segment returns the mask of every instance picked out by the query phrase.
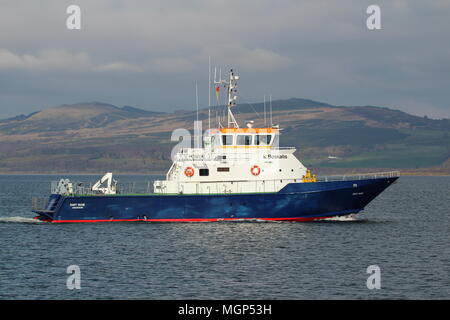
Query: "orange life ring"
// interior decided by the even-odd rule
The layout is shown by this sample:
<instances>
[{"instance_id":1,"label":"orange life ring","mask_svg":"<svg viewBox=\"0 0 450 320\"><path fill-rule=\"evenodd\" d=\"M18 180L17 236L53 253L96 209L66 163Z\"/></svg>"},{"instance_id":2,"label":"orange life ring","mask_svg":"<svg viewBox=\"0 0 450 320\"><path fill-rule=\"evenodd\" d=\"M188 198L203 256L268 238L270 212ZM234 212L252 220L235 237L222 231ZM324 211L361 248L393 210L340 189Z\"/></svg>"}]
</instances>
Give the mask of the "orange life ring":
<instances>
[{"instance_id":1,"label":"orange life ring","mask_svg":"<svg viewBox=\"0 0 450 320\"><path fill-rule=\"evenodd\" d=\"M195 171L194 170L192 167L186 167L184 171L184 173L187 177L191 177L193 176Z\"/></svg>"},{"instance_id":2,"label":"orange life ring","mask_svg":"<svg viewBox=\"0 0 450 320\"><path fill-rule=\"evenodd\" d=\"M251 167L250 171L252 174L252 175L256 176L260 174L261 170L259 166L255 165Z\"/></svg>"}]
</instances>

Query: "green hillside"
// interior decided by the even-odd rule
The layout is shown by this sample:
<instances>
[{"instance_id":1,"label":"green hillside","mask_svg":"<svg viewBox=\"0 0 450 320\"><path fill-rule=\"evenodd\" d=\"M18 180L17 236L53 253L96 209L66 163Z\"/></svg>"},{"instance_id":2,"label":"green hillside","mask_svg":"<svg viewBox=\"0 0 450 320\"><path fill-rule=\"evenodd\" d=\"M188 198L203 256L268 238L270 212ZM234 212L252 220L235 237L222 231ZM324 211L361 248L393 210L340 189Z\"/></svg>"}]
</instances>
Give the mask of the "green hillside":
<instances>
[{"instance_id":1,"label":"green hillside","mask_svg":"<svg viewBox=\"0 0 450 320\"><path fill-rule=\"evenodd\" d=\"M170 153L176 143L169 140L174 129L183 128L192 131L196 113L191 111L179 111L172 113L152 112L129 106L121 107L96 102L60 106L0 121L0 173L23 172L137 172L166 171L171 164ZM281 146L296 146L298 156L308 167L333 169L378 168L416 169L440 166L450 157L450 119L436 120L411 115L401 111L371 106L359 106L355 107L337 106L305 99L293 99L273 101L273 121L282 127ZM235 109L236 119L243 126L246 120L255 120L255 126L264 126L264 103L238 105ZM204 130L207 125L208 109L202 109L198 117L204 120ZM212 108L212 125L216 124L216 110L223 111L221 107Z\"/></svg>"}]
</instances>

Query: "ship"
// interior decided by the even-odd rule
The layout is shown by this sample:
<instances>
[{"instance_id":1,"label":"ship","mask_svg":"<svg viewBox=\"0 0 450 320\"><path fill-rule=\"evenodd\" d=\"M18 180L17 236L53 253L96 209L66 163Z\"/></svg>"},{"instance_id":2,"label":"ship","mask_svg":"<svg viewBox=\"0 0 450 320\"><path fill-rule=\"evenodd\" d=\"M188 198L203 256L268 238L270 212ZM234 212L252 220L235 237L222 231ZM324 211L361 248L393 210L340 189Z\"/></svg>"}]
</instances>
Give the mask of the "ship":
<instances>
[{"instance_id":1,"label":"ship","mask_svg":"<svg viewBox=\"0 0 450 320\"><path fill-rule=\"evenodd\" d=\"M196 146L180 148L174 152L171 165L164 180L156 180L148 184L149 188L142 192L128 192L118 184L110 171L92 185L73 182L67 179L52 182L49 196L44 198L33 198L32 209L38 220L55 223L100 222L206 222L229 221L310 221L357 214L382 192L397 180L401 174L397 171L333 176L317 176L304 166L295 155L296 147L279 147L282 129L273 123L255 128L253 121L247 121L244 127L240 127L233 113L236 106L238 75L231 69L226 79L213 80L217 93L222 85L226 92L224 109L227 113L223 126L219 120L217 128L207 130Z\"/></svg>"}]
</instances>

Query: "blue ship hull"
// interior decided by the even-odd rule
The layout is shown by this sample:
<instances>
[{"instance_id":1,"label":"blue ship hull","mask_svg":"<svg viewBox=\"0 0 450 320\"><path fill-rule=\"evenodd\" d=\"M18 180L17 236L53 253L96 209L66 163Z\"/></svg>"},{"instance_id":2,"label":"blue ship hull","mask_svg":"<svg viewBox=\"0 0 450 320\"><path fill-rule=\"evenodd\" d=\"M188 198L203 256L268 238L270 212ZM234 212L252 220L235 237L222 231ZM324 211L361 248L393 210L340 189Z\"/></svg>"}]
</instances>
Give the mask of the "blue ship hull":
<instances>
[{"instance_id":1,"label":"blue ship hull","mask_svg":"<svg viewBox=\"0 0 450 320\"><path fill-rule=\"evenodd\" d=\"M276 193L220 194L169 195L161 194L129 195L112 195L68 196L52 194L45 210L35 210L38 219L51 222L98 222L121 221L147 221L164 222L240 220L254 219L286 221L306 221L350 214L357 213L385 189L398 179L397 177L371 179L306 183L291 183Z\"/></svg>"}]
</instances>

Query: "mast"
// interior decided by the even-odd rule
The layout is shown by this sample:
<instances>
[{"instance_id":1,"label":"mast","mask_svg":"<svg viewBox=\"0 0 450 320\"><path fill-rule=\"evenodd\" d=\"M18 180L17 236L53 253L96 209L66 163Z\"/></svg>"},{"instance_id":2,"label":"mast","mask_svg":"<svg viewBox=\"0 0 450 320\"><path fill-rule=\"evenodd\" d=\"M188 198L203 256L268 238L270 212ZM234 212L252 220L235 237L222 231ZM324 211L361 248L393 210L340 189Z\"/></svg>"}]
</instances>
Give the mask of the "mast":
<instances>
[{"instance_id":1,"label":"mast","mask_svg":"<svg viewBox=\"0 0 450 320\"><path fill-rule=\"evenodd\" d=\"M231 108L236 106L236 102L237 96L236 97L237 88L236 90L237 85L237 81L239 78L239 76L235 75L232 69L231 68L229 76L228 91L228 102L227 106L228 110L228 127L230 127L239 128L239 127L233 114Z\"/></svg>"},{"instance_id":2,"label":"mast","mask_svg":"<svg viewBox=\"0 0 450 320\"><path fill-rule=\"evenodd\" d=\"M221 74L219 77L219 81L214 80L214 83L219 85L221 84L225 84L228 90L227 95L228 95L227 110L228 114L227 127L230 128L234 127L235 128L239 128L239 126L235 118L231 109L231 108L236 106L237 92L237 81L239 78L239 76L235 75L232 69L231 68L229 75L229 77L228 81L224 80L221 79ZM216 76L216 71L215 74Z\"/></svg>"}]
</instances>

